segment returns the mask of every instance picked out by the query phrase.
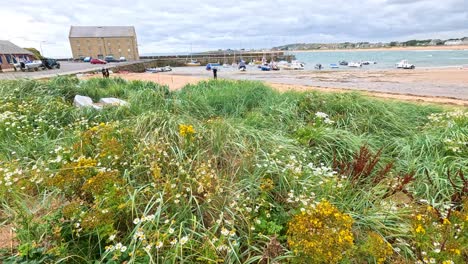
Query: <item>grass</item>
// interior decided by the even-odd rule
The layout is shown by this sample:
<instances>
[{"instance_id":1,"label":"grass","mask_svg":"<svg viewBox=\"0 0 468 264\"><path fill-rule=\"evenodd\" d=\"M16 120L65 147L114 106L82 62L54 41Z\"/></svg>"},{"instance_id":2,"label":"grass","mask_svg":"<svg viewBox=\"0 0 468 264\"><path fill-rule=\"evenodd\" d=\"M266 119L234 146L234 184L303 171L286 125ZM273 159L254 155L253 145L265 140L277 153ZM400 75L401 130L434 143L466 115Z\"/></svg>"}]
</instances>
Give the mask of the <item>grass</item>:
<instances>
[{"instance_id":1,"label":"grass","mask_svg":"<svg viewBox=\"0 0 468 264\"><path fill-rule=\"evenodd\" d=\"M286 92L279 93L259 82L210 81L187 86L176 93L154 83L117 79L96 79L81 81L74 78L59 77L48 81L0 81L0 195L2 223L15 226L19 247L0 253L3 263L182 263L319 263L323 262L356 263L402 263L428 260L440 263L462 263L468 259L468 238L464 229L468 223L466 204L468 153L468 112L464 109L372 99L356 93L331 94ZM117 97L130 102L126 107L107 107L100 111L74 108L71 101L76 94L90 96L95 102L104 97ZM344 238L334 233L348 215L352 218L352 243L340 244ZM328 235L331 245L328 252L318 252L313 239ZM301 226L289 224L299 217L315 228L300 230ZM315 217L327 215L327 210L339 211L334 219L327 222Z\"/></svg>"}]
</instances>

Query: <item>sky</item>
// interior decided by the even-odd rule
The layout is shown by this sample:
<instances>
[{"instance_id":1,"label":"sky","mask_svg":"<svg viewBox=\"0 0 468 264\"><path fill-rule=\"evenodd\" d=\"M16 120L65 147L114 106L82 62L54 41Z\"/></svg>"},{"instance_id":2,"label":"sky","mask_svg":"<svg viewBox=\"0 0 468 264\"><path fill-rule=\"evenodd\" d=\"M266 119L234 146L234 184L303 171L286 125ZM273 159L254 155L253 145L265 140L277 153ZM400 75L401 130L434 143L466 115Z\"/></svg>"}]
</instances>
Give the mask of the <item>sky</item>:
<instances>
[{"instance_id":1,"label":"sky","mask_svg":"<svg viewBox=\"0 0 468 264\"><path fill-rule=\"evenodd\" d=\"M382 42L437 38L444 39L468 36L468 0L281 0L213 0L196 1L182 0L107 0L0 0L0 39L9 40L22 47L35 47L47 56L65 58L72 56L68 38L70 26L135 26L140 54L159 53L181 53L194 52L222 49L254 48L259 49L293 43L325 43L369 41L374 42Z\"/></svg>"}]
</instances>

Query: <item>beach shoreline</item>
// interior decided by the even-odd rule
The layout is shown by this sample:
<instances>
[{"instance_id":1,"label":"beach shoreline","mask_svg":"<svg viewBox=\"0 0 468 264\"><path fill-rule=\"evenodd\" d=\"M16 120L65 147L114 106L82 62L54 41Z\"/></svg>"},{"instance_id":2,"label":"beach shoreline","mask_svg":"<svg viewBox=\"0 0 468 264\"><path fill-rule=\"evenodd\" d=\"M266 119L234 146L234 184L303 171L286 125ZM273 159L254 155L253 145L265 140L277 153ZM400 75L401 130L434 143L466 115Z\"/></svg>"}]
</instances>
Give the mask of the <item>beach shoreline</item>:
<instances>
[{"instance_id":1,"label":"beach shoreline","mask_svg":"<svg viewBox=\"0 0 468 264\"><path fill-rule=\"evenodd\" d=\"M281 92L292 91L304 92L309 91L332 92L358 92L373 97L422 103L435 103L468 107L468 69L446 68L444 69L419 69L410 71L391 69L393 70L382 70L360 71L353 70L336 72L332 71L296 71L262 72L258 71L242 72L235 71L229 72L221 71L218 76L223 79L260 81ZM147 73L132 73L114 74L113 76L122 78L126 80L138 80L151 81L162 85L166 85L172 90L178 90L189 84L193 84L211 79L211 73L202 69L183 68L174 68L172 72L155 74ZM97 77L99 75L93 75L85 78Z\"/></svg>"},{"instance_id":2,"label":"beach shoreline","mask_svg":"<svg viewBox=\"0 0 468 264\"><path fill-rule=\"evenodd\" d=\"M455 45L453 46L440 46L408 47L399 47L377 48L367 48L345 49L329 49L307 50L288 50L287 52L301 53L318 52L354 52L377 51L443 51L451 51L468 50L468 45Z\"/></svg>"}]
</instances>

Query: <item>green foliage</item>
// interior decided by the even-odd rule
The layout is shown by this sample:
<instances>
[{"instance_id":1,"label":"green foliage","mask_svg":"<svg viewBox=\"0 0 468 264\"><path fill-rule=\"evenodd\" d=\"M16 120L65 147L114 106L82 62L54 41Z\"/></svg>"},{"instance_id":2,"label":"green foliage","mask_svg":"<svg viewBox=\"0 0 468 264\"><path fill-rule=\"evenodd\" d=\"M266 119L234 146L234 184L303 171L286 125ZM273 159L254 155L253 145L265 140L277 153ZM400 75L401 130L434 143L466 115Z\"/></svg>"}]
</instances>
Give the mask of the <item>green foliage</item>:
<instances>
[{"instance_id":1,"label":"green foliage","mask_svg":"<svg viewBox=\"0 0 468 264\"><path fill-rule=\"evenodd\" d=\"M0 219L14 228L18 244L12 256L3 256L2 263L47 263L60 261L66 263L289 263L305 261L356 263L367 261L381 263L412 262L423 259L423 251L438 261L459 261L468 256L465 239L458 230L466 229L466 185L468 118L467 110L372 99L356 93L336 94L277 92L258 82L210 81L188 86L177 92L153 83L118 79L94 79L83 81L70 77L60 77L47 81L0 81ZM76 94L90 96L96 101L104 97L118 97L129 102L129 106L107 107L101 110L79 109L71 105ZM327 246L322 253L313 250L323 239L320 230L328 232ZM437 256L433 244L448 241ZM424 210L428 206L445 217L441 218ZM343 229L341 236L332 233L338 227ZM441 224L445 218L451 222L450 228ZM314 232L303 227L307 226L318 227ZM327 199L326 207L316 206ZM415 212L427 221L421 223ZM318 219L328 227L320 226Z\"/></svg>"},{"instance_id":2,"label":"green foliage","mask_svg":"<svg viewBox=\"0 0 468 264\"><path fill-rule=\"evenodd\" d=\"M38 59L42 59L44 58L39 51L35 48L24 48L24 49L29 51L33 53L34 57L36 57Z\"/></svg>"}]
</instances>

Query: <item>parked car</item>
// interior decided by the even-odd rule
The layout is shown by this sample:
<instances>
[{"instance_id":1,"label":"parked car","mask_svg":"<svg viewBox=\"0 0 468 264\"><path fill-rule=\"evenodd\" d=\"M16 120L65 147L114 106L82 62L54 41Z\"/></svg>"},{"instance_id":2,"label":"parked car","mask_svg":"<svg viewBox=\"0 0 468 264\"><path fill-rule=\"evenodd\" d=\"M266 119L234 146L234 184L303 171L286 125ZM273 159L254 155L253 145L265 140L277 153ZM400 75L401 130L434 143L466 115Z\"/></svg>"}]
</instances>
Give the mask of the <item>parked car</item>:
<instances>
[{"instance_id":1,"label":"parked car","mask_svg":"<svg viewBox=\"0 0 468 264\"><path fill-rule=\"evenodd\" d=\"M119 61L120 60L122 62L123 62L127 61L125 57L120 57Z\"/></svg>"},{"instance_id":2,"label":"parked car","mask_svg":"<svg viewBox=\"0 0 468 264\"><path fill-rule=\"evenodd\" d=\"M60 63L55 59L48 58L44 58L43 60L42 58L42 63L44 68L50 69L57 68L55 69L60 69Z\"/></svg>"},{"instance_id":3,"label":"parked car","mask_svg":"<svg viewBox=\"0 0 468 264\"><path fill-rule=\"evenodd\" d=\"M106 56L104 59L105 61L109 63L110 62L119 62L121 61L116 59L112 56Z\"/></svg>"},{"instance_id":4,"label":"parked car","mask_svg":"<svg viewBox=\"0 0 468 264\"><path fill-rule=\"evenodd\" d=\"M92 59L92 57L85 57L83 60L83 62L90 62Z\"/></svg>"},{"instance_id":5,"label":"parked car","mask_svg":"<svg viewBox=\"0 0 468 264\"><path fill-rule=\"evenodd\" d=\"M45 69L45 68L42 61L40 60L36 60L32 61L27 61L16 63L14 64L14 68L16 72L18 69L24 72L25 71L37 71L40 69Z\"/></svg>"},{"instance_id":6,"label":"parked car","mask_svg":"<svg viewBox=\"0 0 468 264\"><path fill-rule=\"evenodd\" d=\"M107 64L107 62L103 60L99 59L91 59L90 62L92 64Z\"/></svg>"}]
</instances>

